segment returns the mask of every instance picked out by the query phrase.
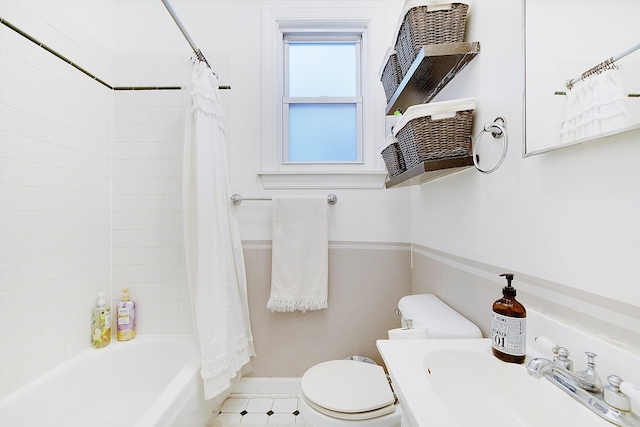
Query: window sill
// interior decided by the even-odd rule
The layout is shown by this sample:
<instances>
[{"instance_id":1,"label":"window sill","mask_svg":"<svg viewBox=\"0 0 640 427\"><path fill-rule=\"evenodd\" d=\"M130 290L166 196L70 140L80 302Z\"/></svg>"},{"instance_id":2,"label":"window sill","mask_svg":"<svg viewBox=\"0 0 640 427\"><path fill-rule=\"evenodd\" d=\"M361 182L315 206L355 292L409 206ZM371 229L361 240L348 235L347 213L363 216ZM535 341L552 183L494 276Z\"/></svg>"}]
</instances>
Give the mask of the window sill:
<instances>
[{"instance_id":1,"label":"window sill","mask_svg":"<svg viewBox=\"0 0 640 427\"><path fill-rule=\"evenodd\" d=\"M387 173L379 171L371 172L263 172L259 173L265 189L319 188L358 188L383 189L385 184Z\"/></svg>"}]
</instances>

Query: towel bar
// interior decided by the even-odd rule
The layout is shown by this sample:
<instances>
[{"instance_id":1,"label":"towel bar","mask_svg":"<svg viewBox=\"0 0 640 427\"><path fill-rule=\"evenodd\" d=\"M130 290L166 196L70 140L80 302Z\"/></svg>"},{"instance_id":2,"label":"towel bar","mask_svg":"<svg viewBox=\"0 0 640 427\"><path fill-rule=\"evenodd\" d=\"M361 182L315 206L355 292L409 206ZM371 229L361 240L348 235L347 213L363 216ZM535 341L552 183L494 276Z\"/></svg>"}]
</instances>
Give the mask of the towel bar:
<instances>
[{"instance_id":1,"label":"towel bar","mask_svg":"<svg viewBox=\"0 0 640 427\"><path fill-rule=\"evenodd\" d=\"M270 197L264 197L262 198L258 197L244 198L239 194L233 194L230 199L233 203L233 204L237 206L241 204L243 200L261 201L266 200L268 201L273 199ZM334 206L337 202L337 196L333 194L329 194L327 197L327 203Z\"/></svg>"}]
</instances>

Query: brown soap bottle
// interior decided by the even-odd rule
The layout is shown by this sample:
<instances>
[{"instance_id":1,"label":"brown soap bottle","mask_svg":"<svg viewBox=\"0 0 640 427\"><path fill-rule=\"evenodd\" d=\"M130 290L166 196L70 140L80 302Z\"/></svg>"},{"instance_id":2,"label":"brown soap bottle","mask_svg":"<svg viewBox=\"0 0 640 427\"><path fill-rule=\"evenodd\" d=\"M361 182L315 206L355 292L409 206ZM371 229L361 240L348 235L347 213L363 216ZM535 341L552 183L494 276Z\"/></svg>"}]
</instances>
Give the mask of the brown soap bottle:
<instances>
[{"instance_id":1,"label":"brown soap bottle","mask_svg":"<svg viewBox=\"0 0 640 427\"><path fill-rule=\"evenodd\" d=\"M493 303L492 311L492 351L495 356L503 361L513 363L523 363L526 355L526 311L524 306L515 299L516 291L511 285L514 275L506 273L499 275L507 278L507 286L503 288L503 297Z\"/></svg>"}]
</instances>

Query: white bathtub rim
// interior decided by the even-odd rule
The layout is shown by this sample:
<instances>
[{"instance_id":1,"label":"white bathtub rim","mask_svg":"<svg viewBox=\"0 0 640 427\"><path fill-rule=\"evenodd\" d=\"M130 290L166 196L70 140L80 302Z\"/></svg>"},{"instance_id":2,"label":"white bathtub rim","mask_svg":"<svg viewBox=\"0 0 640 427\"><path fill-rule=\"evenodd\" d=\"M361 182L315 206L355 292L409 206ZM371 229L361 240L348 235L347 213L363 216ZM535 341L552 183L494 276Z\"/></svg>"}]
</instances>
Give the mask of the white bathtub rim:
<instances>
[{"instance_id":1,"label":"white bathtub rim","mask_svg":"<svg viewBox=\"0 0 640 427\"><path fill-rule=\"evenodd\" d=\"M99 351L103 354L113 351L119 346L134 345L137 339L139 342L154 339L179 338L182 339L196 339L193 334L187 335L180 335L176 334L172 335L137 335L135 339L130 341L117 341L114 336L111 343L107 347L100 349L88 348L80 353L57 366L17 389L1 399L0 400L0 410L6 406L11 404L33 391L48 381L52 378L62 374L66 371L73 368L76 363L83 361L88 358L95 356L95 352Z\"/></svg>"},{"instance_id":2,"label":"white bathtub rim","mask_svg":"<svg viewBox=\"0 0 640 427\"><path fill-rule=\"evenodd\" d=\"M142 417L136 424L136 427L158 426L166 415L167 408L174 406L182 407L192 396L185 393L181 393L176 397L172 392L177 389L182 390L189 390L187 384L195 379L201 381L199 373L200 364L192 361L183 367L161 394L148 409ZM197 388L191 391L199 390Z\"/></svg>"}]
</instances>

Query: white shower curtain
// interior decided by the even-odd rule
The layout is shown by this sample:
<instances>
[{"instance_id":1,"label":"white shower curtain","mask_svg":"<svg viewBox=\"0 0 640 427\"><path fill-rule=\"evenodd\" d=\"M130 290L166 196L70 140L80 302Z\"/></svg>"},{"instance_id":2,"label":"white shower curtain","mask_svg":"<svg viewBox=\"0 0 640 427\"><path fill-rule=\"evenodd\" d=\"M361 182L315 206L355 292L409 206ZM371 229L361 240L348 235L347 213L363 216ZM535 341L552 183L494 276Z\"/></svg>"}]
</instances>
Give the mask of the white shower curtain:
<instances>
[{"instance_id":1,"label":"white shower curtain","mask_svg":"<svg viewBox=\"0 0 640 427\"><path fill-rule=\"evenodd\" d=\"M191 79L185 87L188 92L187 111L184 129L183 186L183 208L186 263L196 332L200 345L202 356L201 374L204 381L206 399L216 398L228 392L233 380L251 370L251 357L255 355L249 320L245 267L235 210L231 205L226 151L217 77L207 65L199 61L192 61L190 67Z\"/></svg>"}]
</instances>

